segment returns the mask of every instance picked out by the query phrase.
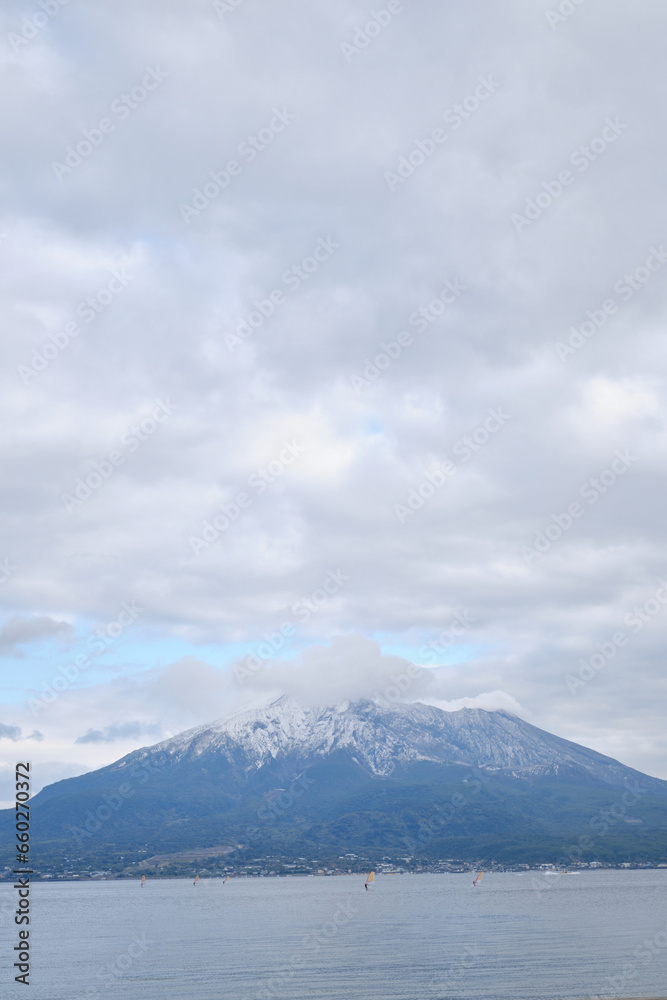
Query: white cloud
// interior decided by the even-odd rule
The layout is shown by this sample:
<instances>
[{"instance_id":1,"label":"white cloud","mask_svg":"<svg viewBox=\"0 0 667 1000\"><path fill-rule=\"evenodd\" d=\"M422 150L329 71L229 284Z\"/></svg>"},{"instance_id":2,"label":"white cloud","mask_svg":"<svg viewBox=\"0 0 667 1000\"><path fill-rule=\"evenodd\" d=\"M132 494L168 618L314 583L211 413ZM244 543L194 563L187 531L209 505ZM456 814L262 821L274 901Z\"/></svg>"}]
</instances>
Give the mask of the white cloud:
<instances>
[{"instance_id":1,"label":"white cloud","mask_svg":"<svg viewBox=\"0 0 667 1000\"><path fill-rule=\"evenodd\" d=\"M487 711L506 711L525 719L525 712L515 698L503 691L483 692L473 697L460 698L449 701L428 698L427 703L432 704L445 711L457 711L463 708L480 709Z\"/></svg>"},{"instance_id":2,"label":"white cloud","mask_svg":"<svg viewBox=\"0 0 667 1000\"><path fill-rule=\"evenodd\" d=\"M221 21L208 1L190 4L137 0L119 20L114 9L66 7L29 42L5 53L0 70L13 98L0 125L6 148L0 263L4 272L1 387L2 459L0 553L1 616L16 654L40 639L70 639L67 628L114 620L123 602L137 599L146 609L104 711L98 693L67 691L50 711L65 737L45 731L44 758L95 763L134 744L130 738L69 748L89 730L108 736L130 722L167 731L218 714L238 696L216 670L236 655L236 643L257 644L287 621L297 626L289 656L305 650L297 667L274 663L266 685L284 681L310 698L320 690L352 698L389 681L466 606L478 622L451 651L460 664L419 680L421 694L451 703L503 691L539 724L610 746L609 730L621 733L618 756L654 771L664 767L664 726L652 708L660 691L666 622L658 615L573 706L562 677L653 593L667 570L664 319L663 273L658 270L629 297L614 285L638 270L665 233L663 91L658 73L667 12L661 4L584 6L555 32L527 0L469 6L414 4L347 65L339 46L369 13L362 0L266 6L260 23L249 0ZM69 514L61 497L120 446L124 431L166 395L175 413ZM610 463L617 449L629 449L639 460L529 567L521 555ZM440 124L447 141L392 193L383 175ZM393 514L431 469L449 460L457 466L449 482L401 525ZM235 157L243 170L186 226L178 206ZM566 167L576 180L519 234L510 218ZM194 559L188 539L243 492L252 500L214 543ZM553 347L612 296L619 309L565 362ZM60 181L51 166L107 115L115 128ZM232 354L223 337L277 288L286 298ZM308 447L260 494L249 481L292 438ZM403 332L412 342L359 394L349 381ZM329 235L341 246L294 291L283 278ZM350 580L304 623L293 610L338 569ZM583 171L569 157L600 134L609 117L628 125ZM122 119L111 105L140 82L150 65L168 76ZM275 107L296 117L251 159L239 149L271 120ZM469 118L442 117L474 91L480 76L492 76L500 86ZM417 312L433 302L445 279L461 281L466 290L424 329ZM490 409L503 406L512 418L483 444L474 438ZM23 675L12 673L13 701L44 680L26 654ZM159 674L168 642L189 643L189 658ZM1 12L4 33L20 30L25 6L10 0ZM122 268L133 277L109 301L105 289ZM25 382L18 366L39 365L46 345L52 358ZM57 352L51 345L73 321L79 331ZM404 652L392 661L357 635ZM468 435L476 445L467 460L454 450ZM33 728L14 707L5 724ZM85 723L70 727L73 705ZM115 691L135 700L122 710Z\"/></svg>"}]
</instances>

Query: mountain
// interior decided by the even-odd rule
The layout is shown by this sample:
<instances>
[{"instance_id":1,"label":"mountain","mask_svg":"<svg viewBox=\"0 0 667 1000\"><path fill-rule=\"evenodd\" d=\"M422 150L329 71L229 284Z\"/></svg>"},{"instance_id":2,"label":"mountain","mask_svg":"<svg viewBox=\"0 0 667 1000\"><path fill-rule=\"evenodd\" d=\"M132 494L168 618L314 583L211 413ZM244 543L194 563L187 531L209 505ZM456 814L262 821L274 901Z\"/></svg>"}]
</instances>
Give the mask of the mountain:
<instances>
[{"instance_id":1,"label":"mountain","mask_svg":"<svg viewBox=\"0 0 667 1000\"><path fill-rule=\"evenodd\" d=\"M425 704L379 705L368 700L323 707L303 707L285 696L264 707L193 729L151 747L143 748L102 769L45 787L32 802L33 858L58 869L59 859L120 868L139 857L217 848L218 855L227 847L236 859L267 856L318 858L381 852L390 857L487 859L508 862L544 860L667 861L667 782L651 778L598 753L538 729L509 713L467 709L449 713ZM14 813L0 813L0 831L6 831Z\"/></svg>"},{"instance_id":2,"label":"mountain","mask_svg":"<svg viewBox=\"0 0 667 1000\"><path fill-rule=\"evenodd\" d=\"M523 779L568 771L610 784L623 785L627 779L641 774L600 754L540 730L507 712L464 709L452 713L420 703L381 707L367 700L324 708L305 708L285 696L262 709L243 712L221 721L192 729L153 748L165 751L174 759L211 754L226 756L230 763L241 750L248 765L258 768L279 757L299 759L308 762L340 750L350 754L358 765L379 778L411 763L454 764L489 768ZM141 760L145 751L139 751L125 760Z\"/></svg>"}]
</instances>

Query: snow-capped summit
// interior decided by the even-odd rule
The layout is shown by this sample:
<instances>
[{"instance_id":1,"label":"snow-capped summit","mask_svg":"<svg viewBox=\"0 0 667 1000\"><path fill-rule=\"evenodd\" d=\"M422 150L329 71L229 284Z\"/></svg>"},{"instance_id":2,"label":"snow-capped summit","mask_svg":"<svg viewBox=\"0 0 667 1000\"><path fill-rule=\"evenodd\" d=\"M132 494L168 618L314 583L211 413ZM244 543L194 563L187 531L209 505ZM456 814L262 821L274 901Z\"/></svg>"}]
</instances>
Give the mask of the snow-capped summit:
<instances>
[{"instance_id":1,"label":"snow-capped summit","mask_svg":"<svg viewBox=\"0 0 667 1000\"><path fill-rule=\"evenodd\" d=\"M258 769L276 758L310 761L341 751L350 756L360 767L379 777L391 775L396 769L416 762L482 767L523 779L562 772L581 773L610 784L623 784L630 770L612 759L541 730L507 712L464 708L452 713L424 703L379 705L367 700L324 706L304 706L285 695L260 708L243 711L212 723L191 729L150 749L132 754L131 758L155 751L166 753L174 760L214 755L226 758L229 762Z\"/></svg>"},{"instance_id":2,"label":"snow-capped summit","mask_svg":"<svg viewBox=\"0 0 667 1000\"><path fill-rule=\"evenodd\" d=\"M348 852L439 857L496 857L512 861L541 860L561 850L560 845L586 843L596 859L640 856L660 860L664 855L667 783L648 777L594 751L542 731L507 712L465 708L451 713L427 704L379 704L366 700L314 707L282 697L258 709L244 711L136 751L102 769L55 783L42 790L32 802L40 853L67 854L75 834L78 854L97 864L101 852L122 860L138 852L169 852L207 848L247 852L247 858L283 856L319 858ZM8 810L0 820L8 845L14 816Z\"/></svg>"}]
</instances>

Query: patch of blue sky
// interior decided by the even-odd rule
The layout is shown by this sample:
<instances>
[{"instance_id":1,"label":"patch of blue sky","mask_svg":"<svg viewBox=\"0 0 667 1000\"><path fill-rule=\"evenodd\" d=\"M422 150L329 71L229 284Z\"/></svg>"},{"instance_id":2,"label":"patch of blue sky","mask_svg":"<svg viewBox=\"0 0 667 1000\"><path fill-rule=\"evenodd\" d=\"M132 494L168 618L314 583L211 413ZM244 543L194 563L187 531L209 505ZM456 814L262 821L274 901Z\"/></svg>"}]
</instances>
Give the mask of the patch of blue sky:
<instances>
[{"instance_id":1,"label":"patch of blue sky","mask_svg":"<svg viewBox=\"0 0 667 1000\"><path fill-rule=\"evenodd\" d=\"M376 436L380 435L384 432L382 426L376 421L372 419L369 419L364 422L363 431L366 436Z\"/></svg>"},{"instance_id":2,"label":"patch of blue sky","mask_svg":"<svg viewBox=\"0 0 667 1000\"><path fill-rule=\"evenodd\" d=\"M310 634L297 632L292 636L282 636L278 628L271 630L266 630L252 639L236 642L223 642L203 644L184 639L173 638L153 639L144 646L151 657L153 665L162 668L178 660L188 657L199 660L224 671L230 670L238 661L249 655L258 656L267 663L272 660L290 660L297 656L302 650L325 641ZM141 644L139 642L137 652L139 656Z\"/></svg>"},{"instance_id":3,"label":"patch of blue sky","mask_svg":"<svg viewBox=\"0 0 667 1000\"><path fill-rule=\"evenodd\" d=\"M186 658L191 658L225 670L231 667L237 660L255 650L260 641L251 642L247 641L231 643L227 642L207 643L198 643L186 638L167 636L148 638L128 638L126 646L135 662L142 664L142 669L147 667L159 669L163 669L176 662Z\"/></svg>"},{"instance_id":4,"label":"patch of blue sky","mask_svg":"<svg viewBox=\"0 0 667 1000\"><path fill-rule=\"evenodd\" d=\"M386 633L375 633L372 637L379 644L383 654L397 656L416 664L424 664L425 666L454 665L476 659L482 654L484 645L465 640L454 642L448 648L437 644L435 648L428 643L438 643L438 634L435 630L430 632L423 631L419 637L399 639Z\"/></svg>"},{"instance_id":5,"label":"patch of blue sky","mask_svg":"<svg viewBox=\"0 0 667 1000\"><path fill-rule=\"evenodd\" d=\"M80 630L73 643L66 645L54 642L34 644L21 655L15 654L3 657L3 682L0 686L0 700L7 704L20 704L32 697L61 674L63 669L77 664L77 673L69 685L73 689L105 684L120 676L131 677L150 670L159 671L180 660L191 657L227 673L237 661L253 653L266 662L289 660L316 641L312 636L300 635L285 638L282 646L276 649L278 632L270 633L247 641L231 643L198 643L184 638L127 633L103 644L92 628ZM266 641L274 636L274 645Z\"/></svg>"},{"instance_id":6,"label":"patch of blue sky","mask_svg":"<svg viewBox=\"0 0 667 1000\"><path fill-rule=\"evenodd\" d=\"M2 654L1 666L0 700L10 704L19 704L32 694L39 685L50 682L59 667L71 662L74 645L51 639L22 644L10 651Z\"/></svg>"},{"instance_id":7,"label":"patch of blue sky","mask_svg":"<svg viewBox=\"0 0 667 1000\"><path fill-rule=\"evenodd\" d=\"M67 676L67 668L76 670L73 679L67 684L73 688L108 683L112 676L131 673L143 666L128 661L127 651L120 642L111 650L102 655L87 642L74 642L67 650L57 647L50 649L46 643L37 650L32 649L23 656L15 654L3 658L3 675L5 682L0 688L0 700L10 704L19 704L36 695L45 685L50 686L57 677Z\"/></svg>"}]
</instances>

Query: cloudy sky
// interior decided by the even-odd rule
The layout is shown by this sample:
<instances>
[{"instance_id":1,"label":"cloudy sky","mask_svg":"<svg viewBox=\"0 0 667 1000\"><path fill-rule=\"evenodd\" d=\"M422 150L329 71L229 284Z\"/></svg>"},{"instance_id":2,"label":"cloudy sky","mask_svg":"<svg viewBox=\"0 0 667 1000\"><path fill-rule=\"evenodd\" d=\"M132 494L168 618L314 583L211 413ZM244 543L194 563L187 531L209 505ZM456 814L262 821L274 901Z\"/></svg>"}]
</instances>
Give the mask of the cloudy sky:
<instances>
[{"instance_id":1,"label":"cloudy sky","mask_svg":"<svg viewBox=\"0 0 667 1000\"><path fill-rule=\"evenodd\" d=\"M475 0L466 3L261 0L133 0L96 4L5 0L0 41L5 106L0 249L3 291L0 759L4 801L14 760L33 759L36 786L110 762L131 750L284 690L319 701L399 693L441 704L508 708L535 724L667 779L664 659L667 618L665 351L667 212L664 191L667 108L663 62L667 9L657 0L631 5L613 0Z\"/></svg>"}]
</instances>

